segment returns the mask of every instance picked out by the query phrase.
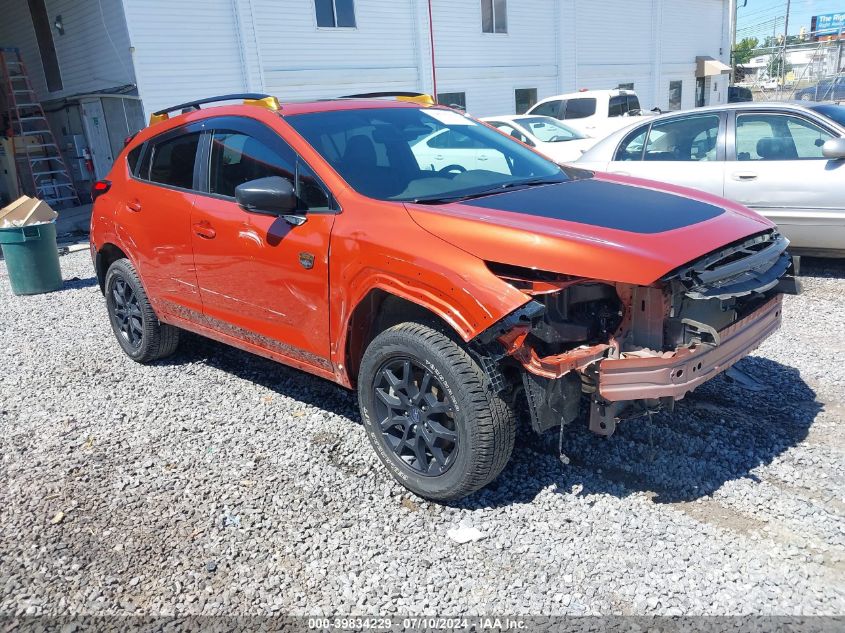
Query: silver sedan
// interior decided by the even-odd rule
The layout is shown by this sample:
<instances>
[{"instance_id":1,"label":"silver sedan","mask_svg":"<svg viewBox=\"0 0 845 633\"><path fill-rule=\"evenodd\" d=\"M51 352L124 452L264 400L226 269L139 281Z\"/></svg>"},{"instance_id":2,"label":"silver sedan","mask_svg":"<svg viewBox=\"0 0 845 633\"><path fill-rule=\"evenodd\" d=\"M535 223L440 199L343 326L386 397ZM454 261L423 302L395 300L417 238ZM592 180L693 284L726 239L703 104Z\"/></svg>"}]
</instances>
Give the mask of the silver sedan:
<instances>
[{"instance_id":1,"label":"silver sedan","mask_svg":"<svg viewBox=\"0 0 845 633\"><path fill-rule=\"evenodd\" d=\"M661 181L702 190L743 204L776 222L791 242L793 252L845 258L845 126L804 105L783 103L738 103L724 106L713 106L661 116L616 132L599 142L575 163L581 167Z\"/></svg>"}]
</instances>

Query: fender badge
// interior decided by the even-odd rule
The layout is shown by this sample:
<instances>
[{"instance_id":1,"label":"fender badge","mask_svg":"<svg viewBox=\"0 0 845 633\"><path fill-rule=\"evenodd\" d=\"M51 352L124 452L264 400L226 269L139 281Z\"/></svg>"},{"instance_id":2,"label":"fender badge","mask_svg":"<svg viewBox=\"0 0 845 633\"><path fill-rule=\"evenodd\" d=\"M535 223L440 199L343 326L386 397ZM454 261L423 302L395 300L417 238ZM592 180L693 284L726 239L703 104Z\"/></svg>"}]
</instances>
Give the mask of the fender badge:
<instances>
[{"instance_id":1,"label":"fender badge","mask_svg":"<svg viewBox=\"0 0 845 633\"><path fill-rule=\"evenodd\" d=\"M301 252L299 255L299 261L302 266L306 269L312 269L314 265L315 258L313 254L306 252Z\"/></svg>"}]
</instances>

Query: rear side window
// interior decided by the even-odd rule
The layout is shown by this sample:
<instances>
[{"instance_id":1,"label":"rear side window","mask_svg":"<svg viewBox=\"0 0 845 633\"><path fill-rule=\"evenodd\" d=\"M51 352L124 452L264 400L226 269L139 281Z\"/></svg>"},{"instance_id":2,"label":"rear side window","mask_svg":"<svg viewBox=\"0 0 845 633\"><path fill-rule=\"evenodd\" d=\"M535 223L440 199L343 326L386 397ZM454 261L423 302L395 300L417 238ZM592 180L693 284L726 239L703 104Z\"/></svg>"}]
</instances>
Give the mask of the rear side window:
<instances>
[{"instance_id":1,"label":"rear side window","mask_svg":"<svg viewBox=\"0 0 845 633\"><path fill-rule=\"evenodd\" d=\"M576 98L567 101L565 110L564 119L578 119L593 116L596 112L596 98Z\"/></svg>"},{"instance_id":2,"label":"rear side window","mask_svg":"<svg viewBox=\"0 0 845 633\"><path fill-rule=\"evenodd\" d=\"M296 153L286 144L279 148L271 148L259 140L242 133L226 131L215 131L212 139L210 169L210 193L234 198L236 186L255 179L273 176L280 176L294 183L295 177Z\"/></svg>"},{"instance_id":3,"label":"rear side window","mask_svg":"<svg viewBox=\"0 0 845 633\"><path fill-rule=\"evenodd\" d=\"M193 188L193 174L200 134L196 132L177 136L155 144L152 151L149 173L149 181L156 183L187 189Z\"/></svg>"},{"instance_id":4,"label":"rear side window","mask_svg":"<svg viewBox=\"0 0 845 633\"><path fill-rule=\"evenodd\" d=\"M647 125L630 133L619 146L614 159L616 161L640 161L642 158L645 142L649 126Z\"/></svg>"},{"instance_id":5,"label":"rear side window","mask_svg":"<svg viewBox=\"0 0 845 633\"><path fill-rule=\"evenodd\" d=\"M558 119L561 102L560 100L556 100L540 104L531 110L530 113L536 115L550 116Z\"/></svg>"},{"instance_id":6,"label":"rear side window","mask_svg":"<svg viewBox=\"0 0 845 633\"><path fill-rule=\"evenodd\" d=\"M135 148L130 151L127 156L127 162L130 173L134 174L144 145L140 144Z\"/></svg>"}]
</instances>

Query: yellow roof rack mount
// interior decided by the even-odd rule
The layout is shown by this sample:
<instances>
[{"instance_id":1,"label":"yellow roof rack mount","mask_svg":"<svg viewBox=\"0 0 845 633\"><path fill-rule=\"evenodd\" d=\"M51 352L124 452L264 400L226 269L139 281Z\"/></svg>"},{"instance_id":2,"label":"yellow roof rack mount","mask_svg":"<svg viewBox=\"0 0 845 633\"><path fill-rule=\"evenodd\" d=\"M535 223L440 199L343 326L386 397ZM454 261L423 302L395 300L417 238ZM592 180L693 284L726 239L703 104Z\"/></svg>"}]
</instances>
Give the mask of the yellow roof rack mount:
<instances>
[{"instance_id":1,"label":"yellow roof rack mount","mask_svg":"<svg viewBox=\"0 0 845 633\"><path fill-rule=\"evenodd\" d=\"M394 98L399 101L412 102L427 106L437 105L435 99L429 94L413 92L375 92L373 93L368 93L349 95L342 97L344 99L364 99L390 97Z\"/></svg>"},{"instance_id":2,"label":"yellow roof rack mount","mask_svg":"<svg viewBox=\"0 0 845 633\"><path fill-rule=\"evenodd\" d=\"M243 100L243 104L263 107L275 111L281 110L281 106L277 98L271 95L259 93L236 93L231 94L216 96L180 104L154 112L150 118L150 125L169 119L169 113L177 111L184 113L199 110L201 105L212 103L228 101Z\"/></svg>"},{"instance_id":3,"label":"yellow roof rack mount","mask_svg":"<svg viewBox=\"0 0 845 633\"><path fill-rule=\"evenodd\" d=\"M281 105L278 99L273 96L270 96L259 99L244 99L244 105L248 105L262 107L275 111L281 110Z\"/></svg>"}]
</instances>

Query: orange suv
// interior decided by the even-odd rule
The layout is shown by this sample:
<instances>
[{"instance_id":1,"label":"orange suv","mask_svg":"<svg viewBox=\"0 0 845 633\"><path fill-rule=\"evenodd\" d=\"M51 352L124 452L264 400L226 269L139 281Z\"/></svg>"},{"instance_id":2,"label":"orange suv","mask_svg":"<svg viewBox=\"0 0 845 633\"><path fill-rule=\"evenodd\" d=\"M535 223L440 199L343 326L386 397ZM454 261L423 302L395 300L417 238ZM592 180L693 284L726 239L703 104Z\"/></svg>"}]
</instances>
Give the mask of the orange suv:
<instances>
[{"instance_id":1,"label":"orange suv","mask_svg":"<svg viewBox=\"0 0 845 633\"><path fill-rule=\"evenodd\" d=\"M519 411L538 434L572 422L587 408L590 430L609 436L619 420L664 409L753 350L781 324L781 294L796 291L786 242L771 222L738 205L704 193L646 181L561 167L496 129L412 92L282 104L268 95L231 95L179 105L153 115L153 123L126 144L108 178L93 187L91 250L113 330L124 352L138 362L155 361L175 351L181 330L189 330L312 373L358 391L363 425L382 462L399 482L417 494L435 500L458 499L486 485L499 474L511 456ZM199 106L236 99L245 102L204 108Z\"/></svg>"}]
</instances>

